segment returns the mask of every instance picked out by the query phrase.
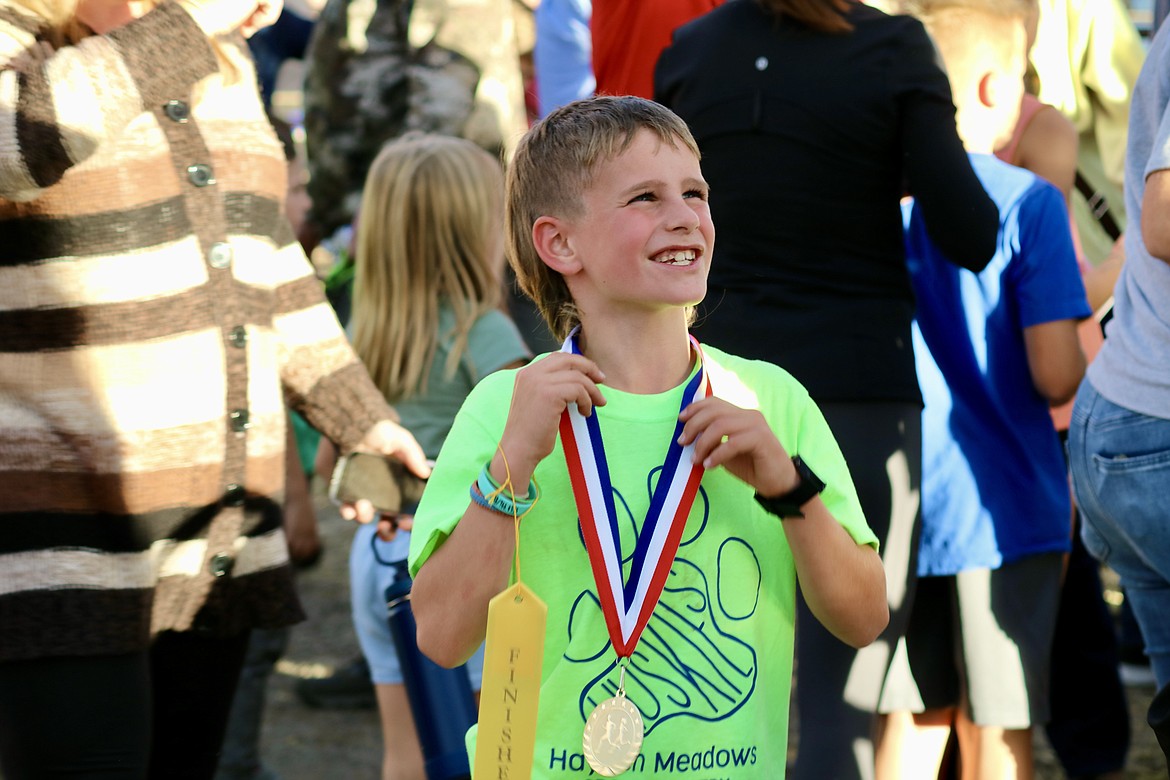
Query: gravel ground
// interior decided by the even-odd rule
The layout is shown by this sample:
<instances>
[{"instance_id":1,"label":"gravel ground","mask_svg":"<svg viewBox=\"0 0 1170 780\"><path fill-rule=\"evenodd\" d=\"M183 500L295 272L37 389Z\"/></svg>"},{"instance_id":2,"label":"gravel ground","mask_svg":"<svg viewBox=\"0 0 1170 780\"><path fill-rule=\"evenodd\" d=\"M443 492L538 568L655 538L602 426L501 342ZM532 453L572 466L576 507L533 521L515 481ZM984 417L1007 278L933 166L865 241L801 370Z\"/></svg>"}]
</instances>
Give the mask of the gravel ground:
<instances>
[{"instance_id":1,"label":"gravel ground","mask_svg":"<svg viewBox=\"0 0 1170 780\"><path fill-rule=\"evenodd\" d=\"M299 586L310 620L294 629L289 650L270 683L262 747L266 763L284 780L319 780L339 778L358 780L376 780L379 775L381 743L377 713L371 710L347 711L316 710L305 707L295 695L294 686L299 677L323 675L352 659L358 651L349 615L347 564L349 540L353 530L329 506L322 505L320 528L327 550L318 566L302 575ZM1128 780L1166 780L1168 775L1164 758L1144 719L1153 692L1151 687L1130 687L1129 692L1133 736L1127 776ZM1041 734L1036 742L1037 780L1063 780L1064 776Z\"/></svg>"}]
</instances>

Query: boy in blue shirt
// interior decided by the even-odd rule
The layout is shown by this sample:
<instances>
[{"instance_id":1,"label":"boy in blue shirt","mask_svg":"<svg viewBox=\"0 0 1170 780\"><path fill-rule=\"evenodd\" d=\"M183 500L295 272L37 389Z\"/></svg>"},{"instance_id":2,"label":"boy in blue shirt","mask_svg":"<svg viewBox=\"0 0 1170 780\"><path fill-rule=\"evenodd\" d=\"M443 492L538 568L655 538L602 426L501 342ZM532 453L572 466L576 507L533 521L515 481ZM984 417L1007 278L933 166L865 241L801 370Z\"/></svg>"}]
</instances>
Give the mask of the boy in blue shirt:
<instances>
[{"instance_id":1,"label":"boy in blue shirt","mask_svg":"<svg viewBox=\"0 0 1170 780\"><path fill-rule=\"evenodd\" d=\"M920 0L916 9L940 49L952 83L958 127L979 178L998 206L1001 220L997 253L986 269L975 275L948 262L929 240L918 208L905 206L907 256L919 305L913 343L925 405L923 425L922 537L919 552L919 585L904 649L912 679L893 670L883 693L884 730L877 751L877 778L935 778L951 728L955 729L966 778L1032 777L1032 726L1048 719L1048 661L1057 611L1063 554L1069 550L1071 507L1065 464L1048 408L1071 399L1086 367L1076 335L1077 322L1090 314L1070 238L1066 206L1059 190L1031 173L1000 162L990 153L1010 135L1018 114L1025 61L1025 4L998 0Z\"/></svg>"}]
</instances>

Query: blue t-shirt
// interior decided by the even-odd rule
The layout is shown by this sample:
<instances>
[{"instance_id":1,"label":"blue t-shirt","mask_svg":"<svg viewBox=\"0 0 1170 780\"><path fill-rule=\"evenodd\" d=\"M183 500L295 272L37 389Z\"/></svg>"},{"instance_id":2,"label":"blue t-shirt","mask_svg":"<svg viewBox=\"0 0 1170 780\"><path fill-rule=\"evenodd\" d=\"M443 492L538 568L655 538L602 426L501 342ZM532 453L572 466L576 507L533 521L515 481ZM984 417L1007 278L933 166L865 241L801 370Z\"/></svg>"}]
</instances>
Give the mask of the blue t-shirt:
<instances>
[{"instance_id":1,"label":"blue t-shirt","mask_svg":"<svg viewBox=\"0 0 1170 780\"><path fill-rule=\"evenodd\" d=\"M918 570L920 575L950 575L970 568L993 568L1028 555L1069 550L1071 506L1064 459L1045 399L1035 390L1027 359L1023 329L1046 322L1088 317L1090 313L1069 233L1067 208L1059 190L1032 174L986 155L971 155L973 167L1001 214L997 250L990 264L978 275L949 263L931 243L917 207L905 207L907 258L919 306L913 334L917 371L924 398L922 504L923 523Z\"/></svg>"}]
</instances>

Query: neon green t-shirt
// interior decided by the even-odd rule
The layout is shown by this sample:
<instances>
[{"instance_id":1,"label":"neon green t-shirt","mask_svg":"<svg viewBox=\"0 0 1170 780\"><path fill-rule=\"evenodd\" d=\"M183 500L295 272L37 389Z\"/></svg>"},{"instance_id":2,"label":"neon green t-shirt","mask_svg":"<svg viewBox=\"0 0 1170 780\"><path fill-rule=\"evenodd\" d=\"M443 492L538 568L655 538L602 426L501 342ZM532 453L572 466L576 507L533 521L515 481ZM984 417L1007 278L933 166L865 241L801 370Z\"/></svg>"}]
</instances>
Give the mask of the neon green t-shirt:
<instances>
[{"instance_id":1,"label":"neon green t-shirt","mask_svg":"<svg viewBox=\"0 0 1170 780\"><path fill-rule=\"evenodd\" d=\"M642 713L646 732L641 754L623 778L662 777L697 780L782 777L785 765L795 620L795 570L781 521L758 506L751 487L720 467L705 474L661 598L635 650L625 677L626 694ZM520 552L524 581L548 606L533 778L585 777L592 773L583 756L582 733L591 710L617 690L618 673L577 516L560 439L534 473L543 497L521 523ZM827 484L822 497L829 509L859 544L878 544L866 523L843 457L821 413L795 378L771 364L744 360L704 346L713 394L740 407L760 409L788 452L800 455ZM410 559L412 575L452 531L468 506L468 487L495 452L510 405L515 372L503 370L484 379L466 400L444 445L415 520ZM597 408L621 527L621 550L632 551L678 416L684 385L662 394L636 395L601 387L608 404ZM511 533L511 524L501 518L501 533Z\"/></svg>"}]
</instances>

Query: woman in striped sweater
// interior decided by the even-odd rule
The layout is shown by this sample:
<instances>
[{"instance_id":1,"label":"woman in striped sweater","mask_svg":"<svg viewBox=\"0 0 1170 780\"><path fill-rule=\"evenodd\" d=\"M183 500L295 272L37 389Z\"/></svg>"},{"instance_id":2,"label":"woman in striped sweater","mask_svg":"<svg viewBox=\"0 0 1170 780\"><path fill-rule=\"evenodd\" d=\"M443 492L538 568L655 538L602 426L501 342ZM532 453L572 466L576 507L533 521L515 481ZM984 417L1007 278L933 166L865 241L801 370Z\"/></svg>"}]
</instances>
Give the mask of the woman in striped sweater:
<instances>
[{"instance_id":1,"label":"woman in striped sweater","mask_svg":"<svg viewBox=\"0 0 1170 780\"><path fill-rule=\"evenodd\" d=\"M65 770L88 778L211 777L248 631L301 620L280 524L287 401L344 450L361 448L399 457L422 475L427 471L421 448L399 425L348 344L283 216L284 158L262 108L242 36L279 14L280 0L0 0L0 770L8 780L48 777Z\"/></svg>"}]
</instances>

